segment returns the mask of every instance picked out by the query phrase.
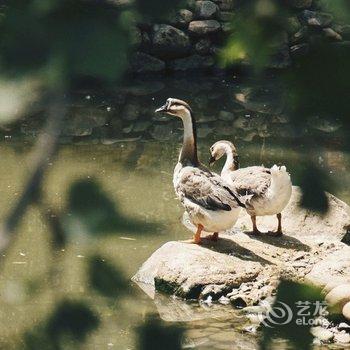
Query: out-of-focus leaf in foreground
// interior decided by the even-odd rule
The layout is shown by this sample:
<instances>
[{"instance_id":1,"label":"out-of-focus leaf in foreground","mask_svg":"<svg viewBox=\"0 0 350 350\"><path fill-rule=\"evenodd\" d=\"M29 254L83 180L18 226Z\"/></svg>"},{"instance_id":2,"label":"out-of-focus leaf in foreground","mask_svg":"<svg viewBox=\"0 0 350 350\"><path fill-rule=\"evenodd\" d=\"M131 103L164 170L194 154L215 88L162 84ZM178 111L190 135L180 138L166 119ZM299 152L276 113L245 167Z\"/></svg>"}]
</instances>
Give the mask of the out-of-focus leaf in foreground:
<instances>
[{"instance_id":1,"label":"out-of-focus leaf in foreground","mask_svg":"<svg viewBox=\"0 0 350 350\"><path fill-rule=\"evenodd\" d=\"M182 339L184 331L183 327L179 325L171 325L167 324L162 321L158 317L154 315L149 315L144 324L138 328L139 339L138 344L138 349L141 350L178 350L182 349Z\"/></svg>"},{"instance_id":2,"label":"out-of-focus leaf in foreground","mask_svg":"<svg viewBox=\"0 0 350 350\"><path fill-rule=\"evenodd\" d=\"M283 338L289 341L289 342L294 349L299 349L306 350L311 348L313 338L310 332L310 328L312 324L312 320L320 314L323 310L323 298L319 289L308 285L286 280L282 280L279 285L277 292L276 299L268 316L265 320L266 324L263 328L263 333L261 341L261 349L268 349L272 348L271 343L274 338ZM304 307L303 311L300 307ZM304 322L299 322L300 319Z\"/></svg>"},{"instance_id":3,"label":"out-of-focus leaf in foreground","mask_svg":"<svg viewBox=\"0 0 350 350\"><path fill-rule=\"evenodd\" d=\"M278 1L274 0L248 0L240 3L239 9L233 18L232 23L233 27L232 34L229 38L226 46L221 53L221 60L224 66L234 63L248 62L258 69L265 67L273 55L277 53L282 44L286 42L285 32L287 24L287 8Z\"/></svg>"},{"instance_id":4,"label":"out-of-focus leaf in foreground","mask_svg":"<svg viewBox=\"0 0 350 350\"><path fill-rule=\"evenodd\" d=\"M137 219L124 216L119 211L117 206L103 190L99 184L92 180L81 180L74 183L71 187L69 192L67 214L64 220L66 230L68 234L80 234L101 235L119 232L144 233L150 232L155 229L156 225L147 223Z\"/></svg>"},{"instance_id":5,"label":"out-of-focus leaf in foreground","mask_svg":"<svg viewBox=\"0 0 350 350\"><path fill-rule=\"evenodd\" d=\"M88 268L89 285L93 288L99 293L104 296L108 297L115 298L125 293L128 289L128 285L127 281L124 277L122 272L116 269L114 265L113 265L104 258L100 256L94 256L89 259Z\"/></svg>"},{"instance_id":6,"label":"out-of-focus leaf in foreground","mask_svg":"<svg viewBox=\"0 0 350 350\"><path fill-rule=\"evenodd\" d=\"M325 171L321 169L311 162L307 163L305 161L300 169L300 173L296 174L297 180L301 188L303 193L301 203L300 203L303 208L312 210L321 214L325 214L327 211L329 206L328 199L324 190L330 187L330 180Z\"/></svg>"},{"instance_id":7,"label":"out-of-focus leaf in foreground","mask_svg":"<svg viewBox=\"0 0 350 350\"><path fill-rule=\"evenodd\" d=\"M5 11L5 15L0 25L1 65L2 71L12 76L36 72L41 74L45 72L50 84L69 83L78 76L90 76L111 81L118 79L123 72L127 61L127 54L130 43L129 29L132 16L127 16L125 11L118 8L107 1L81 0L72 0L50 1L43 5L38 0L11 0Z\"/></svg>"},{"instance_id":8,"label":"out-of-focus leaf in foreground","mask_svg":"<svg viewBox=\"0 0 350 350\"><path fill-rule=\"evenodd\" d=\"M79 301L64 300L59 303L56 306L50 317L43 323L35 327L24 335L24 341L25 349L47 349L49 350L66 349L66 342L84 342L88 334L99 326L100 320L90 308L90 307L83 302Z\"/></svg>"},{"instance_id":9,"label":"out-of-focus leaf in foreground","mask_svg":"<svg viewBox=\"0 0 350 350\"><path fill-rule=\"evenodd\" d=\"M174 9L182 3L185 3L185 1L179 0L146 0L148 1L142 0L136 0L136 7L138 10L144 17L146 19L152 20L165 18L165 17L170 11Z\"/></svg>"}]
</instances>

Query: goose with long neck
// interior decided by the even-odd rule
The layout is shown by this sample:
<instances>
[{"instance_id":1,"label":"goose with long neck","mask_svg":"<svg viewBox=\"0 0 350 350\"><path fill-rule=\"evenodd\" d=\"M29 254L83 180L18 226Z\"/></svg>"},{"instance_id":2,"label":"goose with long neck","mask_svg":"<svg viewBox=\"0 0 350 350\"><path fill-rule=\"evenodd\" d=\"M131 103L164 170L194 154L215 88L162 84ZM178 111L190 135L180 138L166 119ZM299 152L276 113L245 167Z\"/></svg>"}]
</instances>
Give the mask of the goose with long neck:
<instances>
[{"instance_id":1,"label":"goose with long neck","mask_svg":"<svg viewBox=\"0 0 350 350\"><path fill-rule=\"evenodd\" d=\"M156 110L157 113L163 113L180 118L184 126L183 142L178 161L174 171L173 182L175 191L186 211L191 222L196 228L196 232L193 238L193 242L197 244L201 243L201 231L213 233L210 237L213 241L217 241L219 232L230 229L237 221L240 210L244 205L240 200L238 194L217 174L211 172L199 162L197 151L196 125L193 113L189 105L185 102L179 99L169 98L164 105Z\"/></svg>"},{"instance_id":2,"label":"goose with long neck","mask_svg":"<svg viewBox=\"0 0 350 350\"><path fill-rule=\"evenodd\" d=\"M217 142L210 148L211 156L209 163L212 164L226 154L226 160L221 173L221 177L244 198L246 209L251 218L253 226L253 233L261 234L257 227L256 216L277 215L278 223L277 231L271 234L278 235L282 235L282 211L288 203L292 192L292 185L290 177L286 170L285 166L278 167L275 165L271 168L267 168L260 166L255 166L239 169L239 164L237 151L234 145L228 141L222 140Z\"/></svg>"}]
</instances>

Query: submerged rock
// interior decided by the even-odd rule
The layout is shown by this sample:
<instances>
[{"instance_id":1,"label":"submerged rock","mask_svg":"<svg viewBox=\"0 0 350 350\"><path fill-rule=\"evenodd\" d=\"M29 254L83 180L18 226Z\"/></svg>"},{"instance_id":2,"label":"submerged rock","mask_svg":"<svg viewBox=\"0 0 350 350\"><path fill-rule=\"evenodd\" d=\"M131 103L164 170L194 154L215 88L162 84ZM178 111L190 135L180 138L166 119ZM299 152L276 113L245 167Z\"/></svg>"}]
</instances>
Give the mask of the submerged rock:
<instances>
[{"instance_id":1,"label":"submerged rock","mask_svg":"<svg viewBox=\"0 0 350 350\"><path fill-rule=\"evenodd\" d=\"M179 71L200 70L204 70L210 68L214 65L214 60L212 57L208 56L192 55L192 56L184 58L174 60L174 61L169 62L169 68L175 71Z\"/></svg>"},{"instance_id":2,"label":"submerged rock","mask_svg":"<svg viewBox=\"0 0 350 350\"><path fill-rule=\"evenodd\" d=\"M165 63L159 59L147 54L139 52L138 52L133 55L133 56L130 63L132 71L135 73L155 72L159 72L164 70L165 68Z\"/></svg>"},{"instance_id":3,"label":"submerged rock","mask_svg":"<svg viewBox=\"0 0 350 350\"><path fill-rule=\"evenodd\" d=\"M186 9L181 9L173 15L170 21L171 24L181 28L183 29L187 29L188 25L193 19L193 13L190 11Z\"/></svg>"}]
</instances>

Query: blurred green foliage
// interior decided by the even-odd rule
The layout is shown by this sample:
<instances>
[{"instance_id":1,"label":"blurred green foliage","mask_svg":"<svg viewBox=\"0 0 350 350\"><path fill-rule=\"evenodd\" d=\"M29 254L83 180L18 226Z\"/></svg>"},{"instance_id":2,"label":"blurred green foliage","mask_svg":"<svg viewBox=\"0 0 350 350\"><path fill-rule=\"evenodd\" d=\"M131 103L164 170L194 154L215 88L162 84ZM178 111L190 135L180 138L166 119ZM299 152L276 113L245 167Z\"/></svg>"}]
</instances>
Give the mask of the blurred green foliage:
<instances>
[{"instance_id":1,"label":"blurred green foliage","mask_svg":"<svg viewBox=\"0 0 350 350\"><path fill-rule=\"evenodd\" d=\"M312 320L319 315L319 305L324 301L320 290L308 285L286 280L282 280L279 285L277 292L276 299L272 307L272 312L285 304L290 308L291 312L286 311L291 315L291 320L284 325L279 317L282 313L276 312L277 317L276 322L272 327L268 324L262 328L261 349L263 350L272 348L273 339L278 338L284 338L289 342L293 349L299 349L306 350L311 349L312 345L313 337L310 332L310 329L312 325ZM303 324L298 324L296 320L301 319L298 306L306 305L306 312L302 313L307 316L302 316Z\"/></svg>"},{"instance_id":2,"label":"blurred green foliage","mask_svg":"<svg viewBox=\"0 0 350 350\"><path fill-rule=\"evenodd\" d=\"M170 326L164 322L160 320L158 316L153 315L149 315L145 322L143 326L138 329L139 340L138 345L138 350L161 350L165 349L170 350L178 350L182 349L182 340L184 331L184 327L178 324L170 325Z\"/></svg>"},{"instance_id":3,"label":"blurred green foliage","mask_svg":"<svg viewBox=\"0 0 350 350\"><path fill-rule=\"evenodd\" d=\"M9 2L0 26L0 64L2 72L12 76L33 73L42 75L51 88L55 88L56 84L70 84L72 80L78 76L89 76L104 79L108 81L116 81L122 74L125 68L130 41L130 30L133 13L129 11L123 11L107 1L57 0L44 1L32 0L13 0Z\"/></svg>"},{"instance_id":4,"label":"blurred green foliage","mask_svg":"<svg viewBox=\"0 0 350 350\"><path fill-rule=\"evenodd\" d=\"M69 192L67 212L63 220L64 226L68 234L78 234L80 233L94 235L103 235L118 232L129 232L136 233L141 232L145 233L150 232L157 226L133 218L129 218L121 214L115 204L96 182L92 180L81 180L72 184Z\"/></svg>"},{"instance_id":5,"label":"blurred green foliage","mask_svg":"<svg viewBox=\"0 0 350 350\"><path fill-rule=\"evenodd\" d=\"M107 297L114 298L116 301L118 297L126 293L130 293L129 284L121 271L116 269L117 268L101 256L93 256L89 258L88 267L89 285L94 289L100 294Z\"/></svg>"},{"instance_id":6,"label":"blurred green foliage","mask_svg":"<svg viewBox=\"0 0 350 350\"><path fill-rule=\"evenodd\" d=\"M42 349L43 350L57 350L66 348L67 344L76 342L81 343L86 339L87 335L98 327L100 322L98 317L87 304L81 301L63 300L58 303L50 316L45 320L31 330L25 333L23 339L25 349L32 350Z\"/></svg>"}]
</instances>

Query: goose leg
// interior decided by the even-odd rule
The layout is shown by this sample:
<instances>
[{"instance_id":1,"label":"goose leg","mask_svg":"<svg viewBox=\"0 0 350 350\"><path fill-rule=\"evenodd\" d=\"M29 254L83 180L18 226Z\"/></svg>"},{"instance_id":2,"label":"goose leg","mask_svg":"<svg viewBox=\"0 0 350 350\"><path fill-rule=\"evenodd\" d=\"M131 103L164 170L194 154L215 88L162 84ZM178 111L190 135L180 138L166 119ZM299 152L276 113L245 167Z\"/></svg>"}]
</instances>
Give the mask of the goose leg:
<instances>
[{"instance_id":1,"label":"goose leg","mask_svg":"<svg viewBox=\"0 0 350 350\"><path fill-rule=\"evenodd\" d=\"M254 215L252 215L251 218L253 226L253 230L252 233L255 234L261 234L261 233L258 229L256 223L256 216Z\"/></svg>"},{"instance_id":2,"label":"goose leg","mask_svg":"<svg viewBox=\"0 0 350 350\"><path fill-rule=\"evenodd\" d=\"M198 224L196 233L195 234L193 237L193 243L198 244L202 243L201 242L201 232L203 229L204 228L203 225L199 224Z\"/></svg>"},{"instance_id":3,"label":"goose leg","mask_svg":"<svg viewBox=\"0 0 350 350\"><path fill-rule=\"evenodd\" d=\"M219 233L218 232L214 232L210 237L210 240L215 241L215 242L218 241Z\"/></svg>"},{"instance_id":4,"label":"goose leg","mask_svg":"<svg viewBox=\"0 0 350 350\"><path fill-rule=\"evenodd\" d=\"M282 222L282 217L281 213L279 213L275 216L277 216L278 222L278 227L276 233L277 236L284 234L282 232L282 227L281 220Z\"/></svg>"}]
</instances>

